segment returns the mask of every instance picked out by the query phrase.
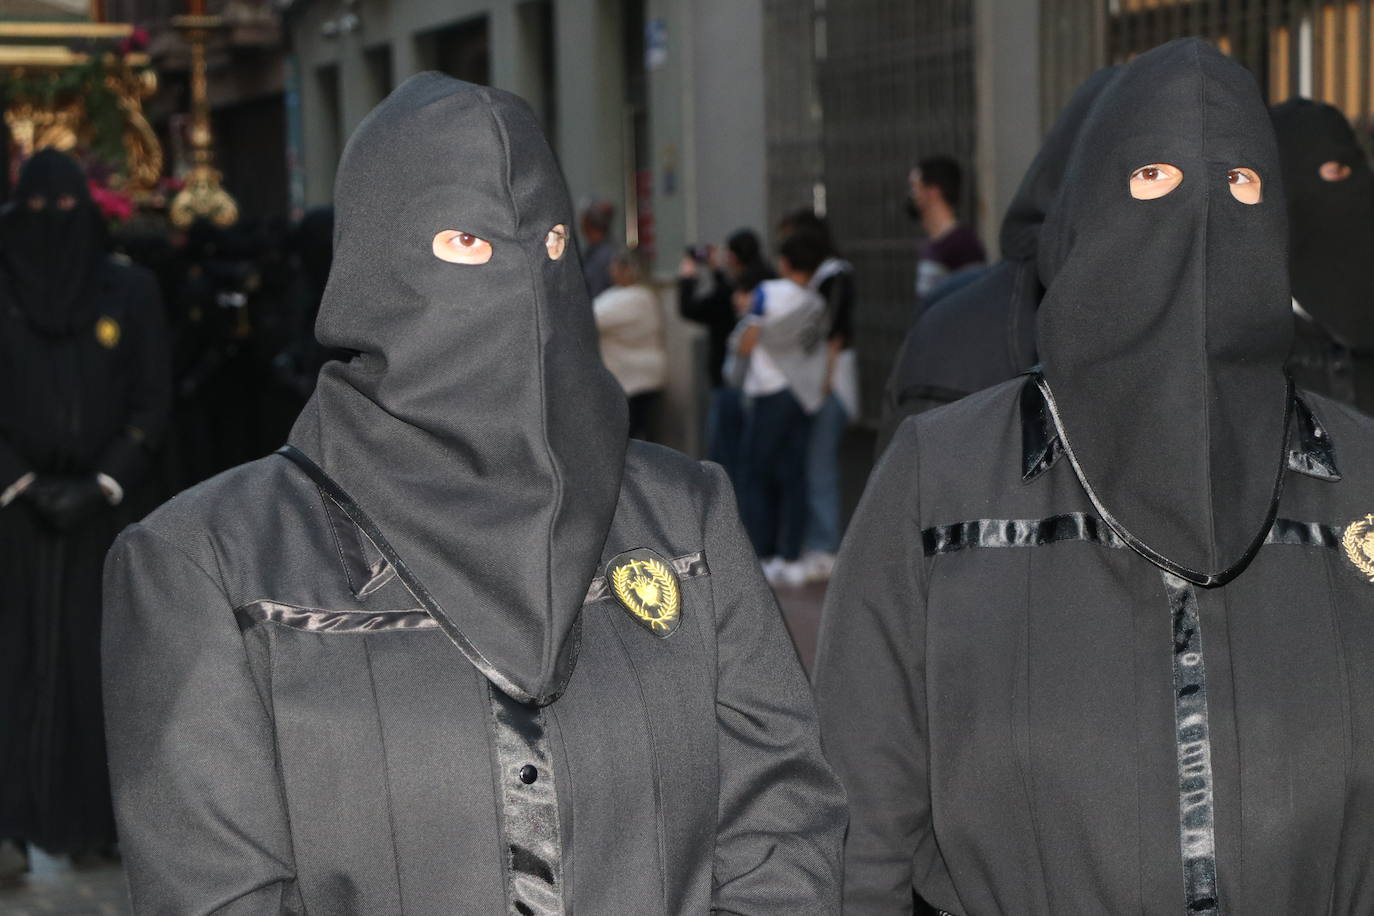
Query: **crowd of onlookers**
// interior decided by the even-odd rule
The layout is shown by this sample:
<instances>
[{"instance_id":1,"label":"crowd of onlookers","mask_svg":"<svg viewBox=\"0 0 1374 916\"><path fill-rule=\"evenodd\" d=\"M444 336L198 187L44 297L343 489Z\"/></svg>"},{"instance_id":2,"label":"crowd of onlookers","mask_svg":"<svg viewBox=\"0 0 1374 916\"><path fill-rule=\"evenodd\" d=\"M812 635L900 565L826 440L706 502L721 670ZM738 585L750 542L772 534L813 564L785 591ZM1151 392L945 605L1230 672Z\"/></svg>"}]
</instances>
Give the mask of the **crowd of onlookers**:
<instances>
[{"instance_id":1,"label":"crowd of onlookers","mask_svg":"<svg viewBox=\"0 0 1374 916\"><path fill-rule=\"evenodd\" d=\"M705 436L705 457L724 466L735 486L741 516L771 584L794 586L828 579L841 536L840 448L846 428L860 413L854 338L855 279L853 266L842 258L826 219L808 208L789 213L775 228L775 250L771 258L756 231L741 227L719 245L689 246L678 268L677 307L682 318L707 329L710 390ZM615 210L607 203L595 203L581 213L585 273L594 304L604 360L628 395L632 436L653 437L655 408L668 375L662 309L633 250L614 250L608 241ZM986 256L978 236L956 219L962 173L953 158L939 156L923 159L909 175L908 212L924 229L916 267L916 302L931 304L975 277Z\"/></svg>"}]
</instances>

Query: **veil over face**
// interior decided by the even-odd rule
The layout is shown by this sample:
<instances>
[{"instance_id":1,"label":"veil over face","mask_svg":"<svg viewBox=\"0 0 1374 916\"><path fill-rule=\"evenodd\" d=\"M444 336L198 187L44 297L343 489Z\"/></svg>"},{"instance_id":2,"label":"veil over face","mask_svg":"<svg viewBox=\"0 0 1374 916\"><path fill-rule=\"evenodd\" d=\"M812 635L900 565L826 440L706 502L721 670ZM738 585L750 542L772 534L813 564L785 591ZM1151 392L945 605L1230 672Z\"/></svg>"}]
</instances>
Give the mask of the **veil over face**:
<instances>
[{"instance_id":1,"label":"veil over face","mask_svg":"<svg viewBox=\"0 0 1374 916\"><path fill-rule=\"evenodd\" d=\"M1315 318L1333 337L1350 347L1374 348L1374 238L1374 172L1346 117L1335 107L1306 99L1292 99L1271 110L1289 202L1292 292L1303 309ZM1322 166L1334 162L1345 168L1344 176L1331 180L1322 176Z\"/></svg>"},{"instance_id":2,"label":"veil over face","mask_svg":"<svg viewBox=\"0 0 1374 916\"><path fill-rule=\"evenodd\" d=\"M355 497L441 607L450 627L474 648L469 657L502 689L518 700L545 702L557 695L571 670L570 634L596 567L617 500L627 440L625 398L600 361L592 312L576 251L545 245L551 229L570 226L573 214L561 172L529 108L513 95L426 72L405 82L363 122L344 151L335 188L335 254L316 329L321 344L354 352L351 361L330 363L290 438ZM461 244L490 253L483 263L455 263L436 256L436 235L458 232Z\"/></svg>"},{"instance_id":3,"label":"veil over face","mask_svg":"<svg viewBox=\"0 0 1374 916\"><path fill-rule=\"evenodd\" d=\"M1160 46L1129 63L1096 103L1068 166L1064 190L1046 221L1039 254L1040 273L1048 288L1037 320L1043 368L1067 452L1101 514L1133 547L1164 568L1200 584L1220 584L1244 568L1267 533L1277 505L1291 398L1283 366L1293 336L1287 271L1288 217L1274 133L1254 79L1246 70L1198 39L1184 39ZM1182 182L1162 196L1139 200L1131 193L1131 175L1157 163L1181 171ZM1240 168L1260 178L1262 198L1250 205L1231 192Z\"/></svg>"}]
</instances>

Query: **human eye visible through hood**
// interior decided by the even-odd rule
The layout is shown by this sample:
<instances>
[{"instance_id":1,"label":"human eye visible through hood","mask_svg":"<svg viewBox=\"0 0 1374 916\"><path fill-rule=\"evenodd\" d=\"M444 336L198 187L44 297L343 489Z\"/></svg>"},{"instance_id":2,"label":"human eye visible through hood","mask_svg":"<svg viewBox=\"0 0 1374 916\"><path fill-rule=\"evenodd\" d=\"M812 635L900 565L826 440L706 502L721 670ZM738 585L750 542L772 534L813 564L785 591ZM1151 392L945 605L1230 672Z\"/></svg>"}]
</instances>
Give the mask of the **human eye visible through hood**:
<instances>
[{"instance_id":1,"label":"human eye visible through hood","mask_svg":"<svg viewBox=\"0 0 1374 916\"><path fill-rule=\"evenodd\" d=\"M1235 199L1244 204L1251 205L1259 203L1262 199L1262 181L1257 172L1247 167L1238 167L1228 170L1226 177L1230 192Z\"/></svg>"},{"instance_id":2,"label":"human eye visible through hood","mask_svg":"<svg viewBox=\"0 0 1374 916\"><path fill-rule=\"evenodd\" d=\"M491 243L466 232L452 229L439 231L433 238L432 249L435 256L441 260L451 263L467 265L480 265L489 262L494 252Z\"/></svg>"},{"instance_id":3,"label":"human eye visible through hood","mask_svg":"<svg viewBox=\"0 0 1374 916\"><path fill-rule=\"evenodd\" d=\"M1339 182L1348 179L1352 173L1351 165L1335 160L1329 160L1320 166L1318 172L1320 177L1326 182Z\"/></svg>"},{"instance_id":4,"label":"human eye visible through hood","mask_svg":"<svg viewBox=\"0 0 1374 916\"><path fill-rule=\"evenodd\" d=\"M1132 197L1142 200L1158 199L1172 192L1183 180L1183 172L1175 166L1165 163L1153 163L1134 170L1130 175L1129 184Z\"/></svg>"},{"instance_id":5,"label":"human eye visible through hood","mask_svg":"<svg viewBox=\"0 0 1374 916\"><path fill-rule=\"evenodd\" d=\"M566 249L567 241L567 230L565 225L559 224L551 229L545 238L545 246L549 259L555 261L559 260Z\"/></svg>"}]
</instances>

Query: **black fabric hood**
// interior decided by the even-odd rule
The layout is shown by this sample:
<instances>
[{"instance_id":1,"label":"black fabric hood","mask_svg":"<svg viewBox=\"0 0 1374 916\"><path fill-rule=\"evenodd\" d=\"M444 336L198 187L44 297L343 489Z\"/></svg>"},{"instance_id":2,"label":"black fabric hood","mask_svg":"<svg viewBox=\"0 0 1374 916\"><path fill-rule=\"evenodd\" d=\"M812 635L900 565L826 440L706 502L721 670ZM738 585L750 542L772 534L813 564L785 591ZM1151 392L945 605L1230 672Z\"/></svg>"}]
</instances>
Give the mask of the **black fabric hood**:
<instances>
[{"instance_id":1,"label":"black fabric hood","mask_svg":"<svg viewBox=\"0 0 1374 916\"><path fill-rule=\"evenodd\" d=\"M1047 289L1038 317L1040 352L1052 410L1074 468L1104 519L1134 548L1162 567L1200 585L1219 585L1241 572L1272 525L1281 481L1290 396L1283 365L1293 334L1287 275L1287 216L1274 133L1254 79L1247 71L1198 39L1183 39L1154 49L1128 64L1095 105L1070 161L1063 190L1046 222L1038 264ZM1153 163L1171 163L1183 172L1182 182L1170 194L1147 201L1131 197L1129 175ZM1226 175L1235 167L1251 167L1261 178L1264 200L1251 206L1232 197Z\"/></svg>"},{"instance_id":2,"label":"black fabric hood","mask_svg":"<svg viewBox=\"0 0 1374 916\"><path fill-rule=\"evenodd\" d=\"M1374 227L1374 173L1346 117L1335 107L1305 99L1293 99L1271 109L1289 205L1291 257L1290 265L1293 294L1300 306L1340 342L1355 348L1374 348ZM1318 173L1322 163L1337 161L1349 167L1349 177L1335 182L1324 180Z\"/></svg>"},{"instance_id":3,"label":"black fabric hood","mask_svg":"<svg viewBox=\"0 0 1374 916\"><path fill-rule=\"evenodd\" d=\"M1004 216L999 240L1003 260L1035 260L1041 227L1059 189L1076 138L1095 101L1121 69L1113 66L1100 69L1089 77L1073 94L1046 135L1040 149L1028 168Z\"/></svg>"},{"instance_id":4,"label":"black fabric hood","mask_svg":"<svg viewBox=\"0 0 1374 916\"><path fill-rule=\"evenodd\" d=\"M0 253L12 294L31 325L42 333L60 337L89 328L99 304L92 288L105 253L104 224L92 200L84 172L76 161L55 149L46 148L35 153L22 168L10 203L0 215ZM58 201L69 196L76 204L64 210ZM40 200L43 205L36 209L30 203Z\"/></svg>"},{"instance_id":5,"label":"black fabric hood","mask_svg":"<svg viewBox=\"0 0 1374 916\"><path fill-rule=\"evenodd\" d=\"M573 245L556 261L547 255L544 238L555 225L571 226L573 214L561 172L529 108L510 94L425 72L406 81L363 121L343 152L335 188L335 254L316 330L321 344L357 353L349 362L329 363L289 439L354 496L438 605L448 634L495 685L519 701L547 703L560 693L574 662L573 631L615 510L627 441L626 399L600 360L591 306ZM480 265L447 263L432 254L432 238L449 228L490 242L491 259Z\"/></svg>"}]
</instances>

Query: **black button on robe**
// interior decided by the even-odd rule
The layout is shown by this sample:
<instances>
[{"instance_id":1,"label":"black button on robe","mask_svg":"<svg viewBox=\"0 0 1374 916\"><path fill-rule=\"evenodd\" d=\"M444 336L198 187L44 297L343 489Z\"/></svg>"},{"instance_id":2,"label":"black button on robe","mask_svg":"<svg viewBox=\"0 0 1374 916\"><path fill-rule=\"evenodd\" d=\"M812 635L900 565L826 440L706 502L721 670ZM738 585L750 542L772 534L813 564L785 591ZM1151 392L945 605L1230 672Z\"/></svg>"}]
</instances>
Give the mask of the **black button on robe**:
<instances>
[{"instance_id":1,"label":"black button on robe","mask_svg":"<svg viewBox=\"0 0 1374 916\"><path fill-rule=\"evenodd\" d=\"M1342 543L1348 527L1374 511L1374 423L1347 406L1306 394L1312 417L1295 408L1279 518L1247 571L1220 589L1187 587L1132 551L1100 520L1061 449L1033 382L1020 378L906 422L875 472L837 564L817 656L817 691L826 751L850 792L851 818L845 864L846 914L910 913L912 886L930 903L954 914L1185 913L1180 813L1189 803L1180 787L1175 690L1176 590L1194 596L1200 627L1210 739L1216 873L1222 914L1325 913L1341 916L1374 913L1374 756L1365 751L1374 740L1374 582L1349 559Z\"/></svg>"}]
</instances>

